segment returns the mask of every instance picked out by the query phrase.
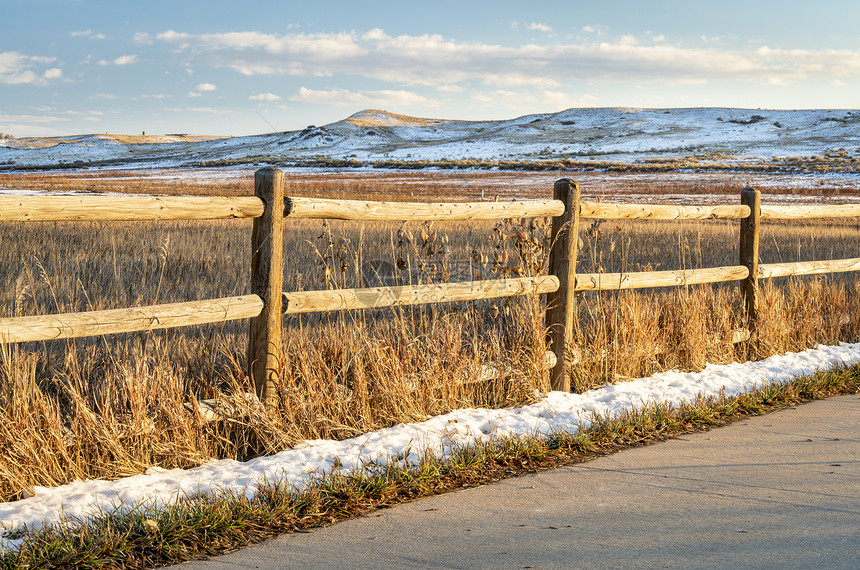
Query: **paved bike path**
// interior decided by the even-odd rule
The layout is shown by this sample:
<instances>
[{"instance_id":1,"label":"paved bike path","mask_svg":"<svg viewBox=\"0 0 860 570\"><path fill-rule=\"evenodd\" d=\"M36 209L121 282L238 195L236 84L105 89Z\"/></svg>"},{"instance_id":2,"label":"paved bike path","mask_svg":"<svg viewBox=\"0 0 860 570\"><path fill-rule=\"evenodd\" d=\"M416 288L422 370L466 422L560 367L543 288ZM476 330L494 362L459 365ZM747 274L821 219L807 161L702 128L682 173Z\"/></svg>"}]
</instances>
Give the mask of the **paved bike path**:
<instances>
[{"instance_id":1,"label":"paved bike path","mask_svg":"<svg viewBox=\"0 0 860 570\"><path fill-rule=\"evenodd\" d=\"M706 432L691 434L642 448L630 449L585 463L403 504L310 533L290 534L221 557L182 565L180 569L293 568L540 568L697 567L860 568L860 395L848 395L817 401Z\"/></svg>"}]
</instances>

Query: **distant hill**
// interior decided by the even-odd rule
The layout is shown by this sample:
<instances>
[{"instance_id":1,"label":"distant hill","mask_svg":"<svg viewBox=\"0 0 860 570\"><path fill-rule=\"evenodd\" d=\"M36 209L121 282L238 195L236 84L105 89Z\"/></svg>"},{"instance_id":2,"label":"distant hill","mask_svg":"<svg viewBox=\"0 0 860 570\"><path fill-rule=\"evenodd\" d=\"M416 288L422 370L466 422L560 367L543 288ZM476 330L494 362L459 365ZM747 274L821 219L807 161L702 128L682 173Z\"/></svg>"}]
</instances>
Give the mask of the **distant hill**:
<instances>
[{"instance_id":1,"label":"distant hill","mask_svg":"<svg viewBox=\"0 0 860 570\"><path fill-rule=\"evenodd\" d=\"M70 166L151 166L156 167L276 162L280 164L336 164L338 160L358 164L456 160L501 161L607 161L625 163L700 157L732 161L789 156L805 157L836 153L850 163L860 157L860 110L760 110L721 108L645 109L619 108L577 108L555 113L529 115L509 120L471 121L411 117L376 109L364 110L340 121L322 126L310 126L302 130L238 137L88 135L52 138L0 139L0 169Z\"/></svg>"}]
</instances>

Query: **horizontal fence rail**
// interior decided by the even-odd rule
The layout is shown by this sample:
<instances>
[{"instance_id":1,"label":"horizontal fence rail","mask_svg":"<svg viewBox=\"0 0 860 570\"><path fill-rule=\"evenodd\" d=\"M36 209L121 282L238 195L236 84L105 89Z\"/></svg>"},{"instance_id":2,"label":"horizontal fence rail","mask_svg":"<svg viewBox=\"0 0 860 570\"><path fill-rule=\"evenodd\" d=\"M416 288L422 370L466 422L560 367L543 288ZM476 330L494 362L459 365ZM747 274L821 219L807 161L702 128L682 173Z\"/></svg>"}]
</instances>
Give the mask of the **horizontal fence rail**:
<instances>
[{"instance_id":1,"label":"horizontal fence rail","mask_svg":"<svg viewBox=\"0 0 860 570\"><path fill-rule=\"evenodd\" d=\"M263 300L255 294L235 297L118 309L38 316L0 318L0 342L12 343L53 340L134 332L222 322L259 316L263 308ZM298 292L283 292L283 313L287 314L377 308L406 305L431 304L548 293L558 289L558 279L552 275L535 277L439 284Z\"/></svg>"},{"instance_id":2,"label":"horizontal fence rail","mask_svg":"<svg viewBox=\"0 0 860 570\"><path fill-rule=\"evenodd\" d=\"M810 206L806 205L788 206L761 206L761 219L801 220L802 219L822 219L852 217L860 217L860 204L852 205L818 205Z\"/></svg>"},{"instance_id":3,"label":"horizontal fence rail","mask_svg":"<svg viewBox=\"0 0 860 570\"><path fill-rule=\"evenodd\" d=\"M263 302L256 294L236 297L118 309L40 316L0 318L0 342L10 343L52 340L143 331L221 322L259 316L263 308Z\"/></svg>"},{"instance_id":4,"label":"horizontal fence rail","mask_svg":"<svg viewBox=\"0 0 860 570\"><path fill-rule=\"evenodd\" d=\"M623 204L592 202L581 202L580 218L597 219L629 219L666 220L726 219L739 219L748 217L750 213L750 207L743 205L692 206L655 205L649 204Z\"/></svg>"},{"instance_id":5,"label":"horizontal fence rail","mask_svg":"<svg viewBox=\"0 0 860 570\"><path fill-rule=\"evenodd\" d=\"M556 291L559 286L559 280L554 275L522 278L437 284L397 286L356 289L329 290L305 292L285 292L283 296L284 313L293 314L322 311L333 311L378 308L396 306L464 301L532 294L540 294Z\"/></svg>"},{"instance_id":6,"label":"horizontal fence rail","mask_svg":"<svg viewBox=\"0 0 860 570\"><path fill-rule=\"evenodd\" d=\"M722 267L687 270L634 272L630 273L610 273L576 274L576 291L604 291L656 287L668 287L745 280L749 274L748 268L744 266L728 266Z\"/></svg>"},{"instance_id":7,"label":"horizontal fence rail","mask_svg":"<svg viewBox=\"0 0 860 570\"><path fill-rule=\"evenodd\" d=\"M772 264L763 264L759 265L758 277L762 278L768 278L809 275L831 273L860 271L860 258L849 258L851 259L829 260L799 262Z\"/></svg>"},{"instance_id":8,"label":"horizontal fence rail","mask_svg":"<svg viewBox=\"0 0 860 570\"><path fill-rule=\"evenodd\" d=\"M686 270L580 274L576 274L576 291L606 291L655 287L667 287L746 280L750 272L746 266L727 266L721 267ZM771 278L860 271L860 258L768 264L760 264L757 271L758 278Z\"/></svg>"},{"instance_id":9,"label":"horizontal fence rail","mask_svg":"<svg viewBox=\"0 0 860 570\"><path fill-rule=\"evenodd\" d=\"M452 203L398 202L381 202L294 197L287 197L285 201L284 215L291 218L378 221L402 221L407 220L420 221L498 219L526 217L560 216L565 210L564 203L557 200L534 200L511 202L474 202Z\"/></svg>"},{"instance_id":10,"label":"horizontal fence rail","mask_svg":"<svg viewBox=\"0 0 860 570\"><path fill-rule=\"evenodd\" d=\"M97 196L39 195L35 196L0 196L0 221L134 221L157 220L204 220L246 218L260 217L264 210L264 203L257 197L163 197L141 196Z\"/></svg>"}]
</instances>

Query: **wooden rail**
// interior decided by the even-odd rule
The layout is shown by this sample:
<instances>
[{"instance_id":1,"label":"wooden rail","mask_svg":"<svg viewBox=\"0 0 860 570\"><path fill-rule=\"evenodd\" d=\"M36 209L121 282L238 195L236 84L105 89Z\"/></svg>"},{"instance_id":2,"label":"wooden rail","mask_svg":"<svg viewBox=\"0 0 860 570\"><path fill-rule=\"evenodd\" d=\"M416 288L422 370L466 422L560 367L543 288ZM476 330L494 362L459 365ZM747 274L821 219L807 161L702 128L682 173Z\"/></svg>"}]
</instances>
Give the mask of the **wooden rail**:
<instances>
[{"instance_id":1,"label":"wooden rail","mask_svg":"<svg viewBox=\"0 0 860 570\"><path fill-rule=\"evenodd\" d=\"M750 215L750 208L744 205L692 206L685 206L642 204L623 204L588 202L581 202L580 218L597 219L633 219L666 220L725 219L736 219L745 218Z\"/></svg>"},{"instance_id":2,"label":"wooden rail","mask_svg":"<svg viewBox=\"0 0 860 570\"><path fill-rule=\"evenodd\" d=\"M123 333L214 323L261 316L264 305L263 300L256 294L226 298L128 308L41 316L0 318L0 342L13 343L62 339ZM283 314L364 309L423 304L431 304L515 296L527 294L544 294L558 289L558 279L553 276L534 277L439 284L298 292L283 292Z\"/></svg>"},{"instance_id":3,"label":"wooden rail","mask_svg":"<svg viewBox=\"0 0 860 570\"><path fill-rule=\"evenodd\" d=\"M657 287L668 287L734 281L746 279L749 273L748 269L743 266L728 266L722 267L687 270L614 273L576 274L576 291L605 291Z\"/></svg>"},{"instance_id":4,"label":"wooden rail","mask_svg":"<svg viewBox=\"0 0 860 570\"><path fill-rule=\"evenodd\" d=\"M556 291L560 285L556 276L538 276L521 278L421 285L313 291L307 292L284 292L283 297L284 314L293 314L323 311L333 311L376 308L433 303L441 303L523 295L531 293L540 294Z\"/></svg>"},{"instance_id":5,"label":"wooden rail","mask_svg":"<svg viewBox=\"0 0 860 570\"><path fill-rule=\"evenodd\" d=\"M155 220L200 220L252 218L262 216L264 209L263 201L255 197L162 197L140 196L99 196L38 195L34 196L0 196L0 221L132 221Z\"/></svg>"},{"instance_id":6,"label":"wooden rail","mask_svg":"<svg viewBox=\"0 0 860 570\"><path fill-rule=\"evenodd\" d=\"M0 318L0 342L12 343L51 340L151 330L220 322L255 317L263 310L263 302L256 294L236 297L118 309L42 316Z\"/></svg>"},{"instance_id":7,"label":"wooden rail","mask_svg":"<svg viewBox=\"0 0 860 570\"><path fill-rule=\"evenodd\" d=\"M828 260L786 263L770 264L764 264L759 266L758 274L760 278L770 278L792 276L799 276L829 273L860 271L860 258L849 258L851 259Z\"/></svg>"},{"instance_id":8,"label":"wooden rail","mask_svg":"<svg viewBox=\"0 0 860 570\"><path fill-rule=\"evenodd\" d=\"M860 204L852 205L829 205L811 206L807 205L789 206L761 206L761 219L771 219L792 220L837 218L850 217L860 217Z\"/></svg>"},{"instance_id":9,"label":"wooden rail","mask_svg":"<svg viewBox=\"0 0 860 570\"><path fill-rule=\"evenodd\" d=\"M535 200L512 202L421 203L381 202L293 197L285 198L284 215L293 218L353 220L362 221L397 221L410 220L414 221L499 219L525 217L559 216L564 212L564 203L557 200Z\"/></svg>"}]
</instances>

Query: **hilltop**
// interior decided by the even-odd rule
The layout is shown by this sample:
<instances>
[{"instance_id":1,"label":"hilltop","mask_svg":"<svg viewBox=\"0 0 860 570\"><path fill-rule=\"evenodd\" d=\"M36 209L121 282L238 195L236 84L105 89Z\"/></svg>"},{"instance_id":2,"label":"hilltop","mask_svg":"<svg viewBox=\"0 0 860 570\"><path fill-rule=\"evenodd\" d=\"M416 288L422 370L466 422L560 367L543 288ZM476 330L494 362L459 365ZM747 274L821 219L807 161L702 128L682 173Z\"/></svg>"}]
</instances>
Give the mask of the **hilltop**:
<instances>
[{"instance_id":1,"label":"hilltop","mask_svg":"<svg viewBox=\"0 0 860 570\"><path fill-rule=\"evenodd\" d=\"M360 127L408 126L420 126L424 127L453 122L449 120L425 118L413 117L377 109L367 109L354 114L341 122Z\"/></svg>"}]
</instances>

